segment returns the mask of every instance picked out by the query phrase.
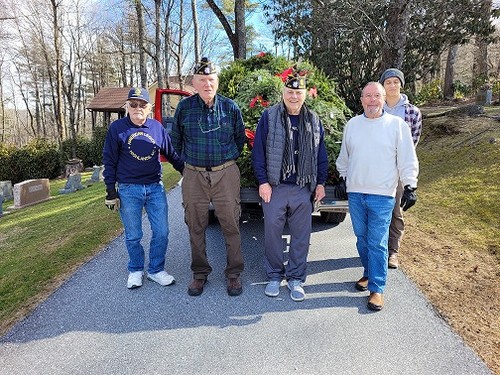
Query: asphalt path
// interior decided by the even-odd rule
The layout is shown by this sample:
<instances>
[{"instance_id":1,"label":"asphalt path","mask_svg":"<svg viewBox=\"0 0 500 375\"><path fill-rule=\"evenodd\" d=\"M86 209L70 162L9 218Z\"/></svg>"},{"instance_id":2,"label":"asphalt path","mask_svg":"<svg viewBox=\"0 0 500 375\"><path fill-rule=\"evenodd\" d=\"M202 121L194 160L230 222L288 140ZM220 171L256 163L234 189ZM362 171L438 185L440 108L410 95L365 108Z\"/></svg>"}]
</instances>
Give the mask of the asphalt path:
<instances>
[{"instance_id":1,"label":"asphalt path","mask_svg":"<svg viewBox=\"0 0 500 375\"><path fill-rule=\"evenodd\" d=\"M244 374L491 374L490 370L436 312L414 284L399 270L389 270L388 285L385 292L385 308L379 312L372 312L366 308L368 292L357 292L353 285L362 275L349 217L338 226L322 223L319 216L313 218L313 229L305 290L308 296L304 302L292 302L286 287L282 287L278 298L269 298L264 295L266 277L263 268L263 221L256 213L244 213L241 223L242 244L246 267L243 277L243 294L237 297L228 297L223 274L225 259L224 241L218 224L210 225L207 234L207 250L213 271L202 295L195 298L187 295L187 287L191 278L189 241L181 206L180 187L169 192L170 238L166 270L176 277L176 285L164 287L145 279L143 287L133 290L126 289L127 259L123 235L118 237L101 253L82 267L31 314L0 339L0 375L31 374ZM144 219L146 249L150 236L149 223Z\"/></svg>"}]
</instances>

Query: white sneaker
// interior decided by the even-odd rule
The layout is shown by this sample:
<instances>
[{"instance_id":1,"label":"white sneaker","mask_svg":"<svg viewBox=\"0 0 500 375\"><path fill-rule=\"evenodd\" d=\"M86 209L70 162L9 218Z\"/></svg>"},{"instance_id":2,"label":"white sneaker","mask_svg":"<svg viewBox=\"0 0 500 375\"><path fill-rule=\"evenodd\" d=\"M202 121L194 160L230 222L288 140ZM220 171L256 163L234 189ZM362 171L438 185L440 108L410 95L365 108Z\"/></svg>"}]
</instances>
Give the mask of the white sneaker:
<instances>
[{"instance_id":1,"label":"white sneaker","mask_svg":"<svg viewBox=\"0 0 500 375\"><path fill-rule=\"evenodd\" d=\"M129 274L127 284L127 288L132 289L137 288L142 286L142 280L143 272L141 271L137 271L135 272L129 272Z\"/></svg>"},{"instance_id":2,"label":"white sneaker","mask_svg":"<svg viewBox=\"0 0 500 375\"><path fill-rule=\"evenodd\" d=\"M160 272L152 274L148 273L147 276L148 279L157 283L163 286L171 285L171 284L175 283L175 280L173 276L168 274L166 271L160 271Z\"/></svg>"}]
</instances>

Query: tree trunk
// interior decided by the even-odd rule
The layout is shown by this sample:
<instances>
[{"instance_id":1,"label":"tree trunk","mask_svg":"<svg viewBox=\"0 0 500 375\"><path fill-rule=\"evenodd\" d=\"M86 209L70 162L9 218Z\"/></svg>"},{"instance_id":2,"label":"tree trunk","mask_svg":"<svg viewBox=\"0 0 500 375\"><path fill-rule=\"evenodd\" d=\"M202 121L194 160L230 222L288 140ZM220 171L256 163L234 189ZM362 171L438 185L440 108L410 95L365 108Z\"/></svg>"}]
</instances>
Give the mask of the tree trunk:
<instances>
[{"instance_id":1,"label":"tree trunk","mask_svg":"<svg viewBox=\"0 0 500 375\"><path fill-rule=\"evenodd\" d=\"M194 43L195 61L196 63L200 61L200 51L199 30L199 26L197 12L196 0L191 0L192 16L193 20L194 32Z\"/></svg>"},{"instance_id":2,"label":"tree trunk","mask_svg":"<svg viewBox=\"0 0 500 375\"><path fill-rule=\"evenodd\" d=\"M488 82L488 43L487 38L479 35L477 35L475 41L475 46L476 48L474 53L473 68L473 87L477 89L484 85L484 84ZM486 0L482 2L481 9L485 19L490 19L491 17L492 0Z\"/></svg>"},{"instance_id":3,"label":"tree trunk","mask_svg":"<svg viewBox=\"0 0 500 375\"><path fill-rule=\"evenodd\" d=\"M164 87L162 67L161 66L161 8L162 0L155 0L155 19L156 23L155 28L155 57L154 57L157 75L157 80L158 88L162 88Z\"/></svg>"},{"instance_id":4,"label":"tree trunk","mask_svg":"<svg viewBox=\"0 0 500 375\"><path fill-rule=\"evenodd\" d=\"M385 35L385 42L382 49L381 56L381 72L382 72L391 67L401 69L403 64L406 44L407 31L409 19L409 11L408 2L404 0L391 0L388 6L388 10L386 20L387 23Z\"/></svg>"},{"instance_id":5,"label":"tree trunk","mask_svg":"<svg viewBox=\"0 0 500 375\"><path fill-rule=\"evenodd\" d=\"M447 99L453 99L454 95L453 83L454 77L454 66L458 49L458 45L454 44L449 47L445 73L444 86L444 97Z\"/></svg>"},{"instance_id":6,"label":"tree trunk","mask_svg":"<svg viewBox=\"0 0 500 375\"><path fill-rule=\"evenodd\" d=\"M61 62L61 45L59 19L58 11L59 3L55 0L51 0L52 7L53 25L54 47L55 61L56 65L55 70L56 78L55 117L59 138L59 142L63 141L65 136L64 132L65 126L64 122L63 95L62 82L63 78Z\"/></svg>"},{"instance_id":7,"label":"tree trunk","mask_svg":"<svg viewBox=\"0 0 500 375\"><path fill-rule=\"evenodd\" d=\"M234 10L235 14L235 31L238 49L236 59L246 59L246 36L245 13L245 0L235 0L235 6Z\"/></svg>"},{"instance_id":8,"label":"tree trunk","mask_svg":"<svg viewBox=\"0 0 500 375\"><path fill-rule=\"evenodd\" d=\"M182 91L184 88L184 82L182 78L182 67L183 45L183 14L184 6L183 8L183 3L181 0L180 4L180 8L179 11L180 15L179 26L179 36L177 52L176 66L177 68L177 75L179 79L179 87Z\"/></svg>"},{"instance_id":9,"label":"tree trunk","mask_svg":"<svg viewBox=\"0 0 500 375\"><path fill-rule=\"evenodd\" d=\"M244 0L235 0L235 5L234 9L235 13L235 27L236 31L233 33L229 22L222 11L217 5L214 0L206 0L212 10L221 23L232 46L233 54L234 59L244 59L246 55L246 33L244 16L245 12L245 5Z\"/></svg>"},{"instance_id":10,"label":"tree trunk","mask_svg":"<svg viewBox=\"0 0 500 375\"><path fill-rule=\"evenodd\" d=\"M170 78L169 80L170 72L170 51L172 47L171 35L170 30L170 13L172 8L169 6L166 11L165 16L165 23L164 21L165 27L164 55L165 65L165 87L170 89Z\"/></svg>"},{"instance_id":11,"label":"tree trunk","mask_svg":"<svg viewBox=\"0 0 500 375\"><path fill-rule=\"evenodd\" d=\"M0 113L1 123L0 138L0 142L3 143L5 142L5 132L7 119L6 118L4 98L3 87L2 75L0 75ZM2 70L3 66L3 57L0 63L0 71Z\"/></svg>"},{"instance_id":12,"label":"tree trunk","mask_svg":"<svg viewBox=\"0 0 500 375\"><path fill-rule=\"evenodd\" d=\"M139 67L141 83L141 88L147 88L147 79L146 68L144 43L145 39L145 29L143 13L141 0L135 0L136 11L137 15L138 27L138 39L139 49Z\"/></svg>"},{"instance_id":13,"label":"tree trunk","mask_svg":"<svg viewBox=\"0 0 500 375\"><path fill-rule=\"evenodd\" d=\"M120 36L120 50L121 62L120 69L122 81L123 86L126 87L130 85L128 85L127 74L127 66L126 49L123 36L123 32ZM132 82L129 84L132 85Z\"/></svg>"},{"instance_id":14,"label":"tree trunk","mask_svg":"<svg viewBox=\"0 0 500 375\"><path fill-rule=\"evenodd\" d=\"M474 57L473 64L473 87L477 88L481 87L488 79L488 66L487 62L488 56L488 43L480 36L476 36Z\"/></svg>"}]
</instances>

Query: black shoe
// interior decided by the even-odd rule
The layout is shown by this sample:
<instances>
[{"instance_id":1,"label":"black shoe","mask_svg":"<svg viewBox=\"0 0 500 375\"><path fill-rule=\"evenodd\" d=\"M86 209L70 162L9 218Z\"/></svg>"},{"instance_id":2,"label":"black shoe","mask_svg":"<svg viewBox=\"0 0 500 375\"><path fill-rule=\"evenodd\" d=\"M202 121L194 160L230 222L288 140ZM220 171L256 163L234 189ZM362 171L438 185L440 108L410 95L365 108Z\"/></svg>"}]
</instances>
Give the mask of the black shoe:
<instances>
[{"instance_id":1,"label":"black shoe","mask_svg":"<svg viewBox=\"0 0 500 375\"><path fill-rule=\"evenodd\" d=\"M193 279L188 288L188 295L193 296L198 296L202 294L203 292L204 286L207 281L207 279Z\"/></svg>"},{"instance_id":2,"label":"black shoe","mask_svg":"<svg viewBox=\"0 0 500 375\"><path fill-rule=\"evenodd\" d=\"M242 292L242 286L241 279L239 276L235 278L228 278L227 281L227 292L229 296L237 296L241 294Z\"/></svg>"}]
</instances>

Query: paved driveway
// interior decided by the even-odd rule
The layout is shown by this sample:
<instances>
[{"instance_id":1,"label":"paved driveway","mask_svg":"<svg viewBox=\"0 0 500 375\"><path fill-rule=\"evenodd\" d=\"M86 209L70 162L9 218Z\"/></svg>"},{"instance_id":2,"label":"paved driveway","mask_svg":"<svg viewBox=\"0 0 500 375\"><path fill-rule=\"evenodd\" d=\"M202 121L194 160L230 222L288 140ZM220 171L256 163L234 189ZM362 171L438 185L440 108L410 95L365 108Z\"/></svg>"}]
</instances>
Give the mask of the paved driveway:
<instances>
[{"instance_id":1,"label":"paved driveway","mask_svg":"<svg viewBox=\"0 0 500 375\"><path fill-rule=\"evenodd\" d=\"M180 202L180 188L175 188L169 195L171 231L167 270L177 278L177 284L164 288L146 280L142 288L131 290L126 289L127 260L123 236L118 237L100 254L81 268L28 318L18 324L5 336L0 339L0 374L214 374L491 374L487 367L436 313L412 282L399 270L390 270L384 311L373 313L366 308L367 293L355 292L354 283L362 274L349 218L337 227L324 224L315 216L306 287L307 299L300 303L292 302L285 287L278 298L268 298L263 294L265 278L262 265L263 241L263 222L254 215L245 215L241 228L246 270L243 277L244 291L240 297L227 297L223 276L224 242L218 225L211 225L207 233L208 253L214 270L201 297L189 297L186 292L191 276L189 268L190 254L188 237ZM144 226L147 240L151 234L146 220Z\"/></svg>"}]
</instances>

